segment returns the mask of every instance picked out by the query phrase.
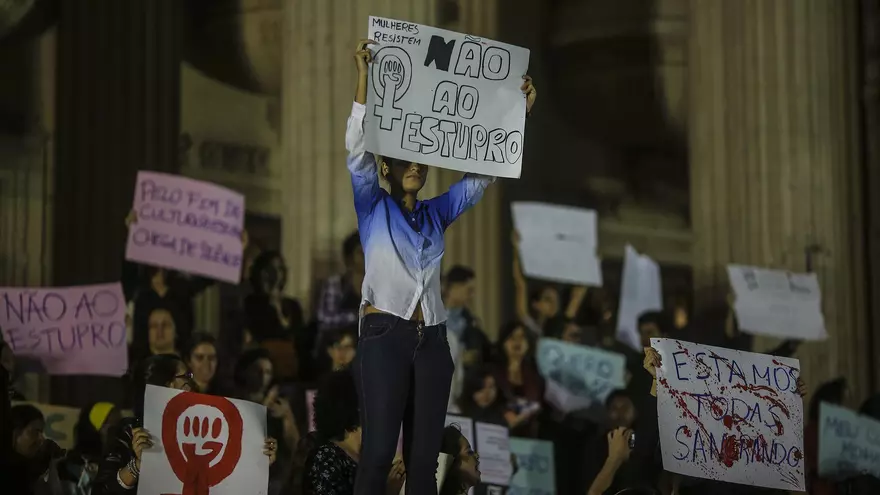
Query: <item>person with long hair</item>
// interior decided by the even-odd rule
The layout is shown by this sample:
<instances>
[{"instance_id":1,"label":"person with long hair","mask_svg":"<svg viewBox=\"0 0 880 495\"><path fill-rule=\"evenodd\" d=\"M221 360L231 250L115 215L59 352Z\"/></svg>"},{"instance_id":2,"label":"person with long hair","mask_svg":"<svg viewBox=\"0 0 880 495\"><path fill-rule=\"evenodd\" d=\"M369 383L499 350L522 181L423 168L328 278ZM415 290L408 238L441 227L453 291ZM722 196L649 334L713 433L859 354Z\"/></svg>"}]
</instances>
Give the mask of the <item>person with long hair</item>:
<instances>
[{"instance_id":1,"label":"person with long hair","mask_svg":"<svg viewBox=\"0 0 880 495\"><path fill-rule=\"evenodd\" d=\"M463 389L459 402L459 408L462 415L478 422L493 424L509 427L508 419L515 421L516 415L509 410L503 396L499 391L493 371L488 367L481 367L473 370L465 376Z\"/></svg>"},{"instance_id":2,"label":"person with long hair","mask_svg":"<svg viewBox=\"0 0 880 495\"><path fill-rule=\"evenodd\" d=\"M512 436L532 438L537 437L539 424L537 419L540 411L545 389L544 379L540 376L534 356L536 345L535 335L518 322L511 322L502 327L497 341L498 357L495 372L495 380L507 403L509 411L505 415Z\"/></svg>"},{"instance_id":3,"label":"person with long hair","mask_svg":"<svg viewBox=\"0 0 880 495\"><path fill-rule=\"evenodd\" d=\"M310 450L305 461L302 491L305 495L344 495L353 493L358 463L361 455L362 441L362 431L358 409L358 399L357 390L350 371L346 370L337 370L328 375L318 388L314 401L316 435L315 440L317 445L307 446ZM388 476L387 495L397 495L406 478L403 463L398 460L393 464Z\"/></svg>"},{"instance_id":4,"label":"person with long hair","mask_svg":"<svg viewBox=\"0 0 880 495\"><path fill-rule=\"evenodd\" d=\"M182 357L193 373L193 379L198 387L198 391L205 394L218 395L218 387L215 381L218 365L218 352L216 339L212 336L205 333L196 333L183 349Z\"/></svg>"},{"instance_id":5,"label":"person with long hair","mask_svg":"<svg viewBox=\"0 0 880 495\"><path fill-rule=\"evenodd\" d=\"M441 453L449 455L451 459L451 463L446 473L439 495L465 495L473 487L477 486L481 481L481 473L479 469L479 455L475 452L467 439L455 425L449 425L444 428L442 436Z\"/></svg>"},{"instance_id":6,"label":"person with long hair","mask_svg":"<svg viewBox=\"0 0 880 495\"><path fill-rule=\"evenodd\" d=\"M407 493L423 495L436 492L435 473L454 366L448 345L445 325L446 313L442 300L440 279L446 229L462 214L478 202L495 178L468 173L444 194L428 200L417 199L430 171L427 165L389 157L378 157L367 151L364 124L370 68L372 40L361 40L356 49L357 82L355 98L346 129L347 167L351 175L355 210L366 262L365 276L362 289L359 351L353 368L361 400L360 408L364 439L355 490L356 495L374 495L384 493L402 422L404 457L408 474ZM536 92L529 76L523 76L522 90L528 112L535 101ZM380 187L379 174L388 185L388 193Z\"/></svg>"},{"instance_id":7,"label":"person with long hair","mask_svg":"<svg viewBox=\"0 0 880 495\"><path fill-rule=\"evenodd\" d=\"M93 489L93 495L111 494L128 494L137 487L140 473L142 453L153 446L152 434L143 428L144 396L147 386L151 385L189 392L194 391L197 387L192 378L192 374L180 356L169 354L162 354L150 357L137 364L130 376L134 405L133 409L134 417L122 419L111 434L111 440L106 453L100 464ZM272 438L266 438L264 454L270 457L270 462L274 464L278 443Z\"/></svg>"}]
</instances>

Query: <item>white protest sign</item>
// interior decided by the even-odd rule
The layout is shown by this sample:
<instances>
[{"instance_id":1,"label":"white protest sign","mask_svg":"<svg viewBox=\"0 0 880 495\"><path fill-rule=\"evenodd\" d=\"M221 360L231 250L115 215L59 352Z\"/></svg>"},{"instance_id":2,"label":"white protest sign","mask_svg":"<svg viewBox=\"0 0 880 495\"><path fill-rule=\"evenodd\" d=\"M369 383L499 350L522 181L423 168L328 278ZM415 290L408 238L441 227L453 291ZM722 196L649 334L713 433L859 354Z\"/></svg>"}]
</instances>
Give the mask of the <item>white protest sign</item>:
<instances>
[{"instance_id":1,"label":"white protest sign","mask_svg":"<svg viewBox=\"0 0 880 495\"><path fill-rule=\"evenodd\" d=\"M520 47L423 25L378 17L369 17L368 37L376 42L371 70L364 127L367 150L383 156L456 170L500 177L516 178L520 177L526 109L526 100L520 88L528 68L529 50Z\"/></svg>"},{"instance_id":2,"label":"white protest sign","mask_svg":"<svg viewBox=\"0 0 880 495\"><path fill-rule=\"evenodd\" d=\"M479 452L481 476L482 483L504 486L508 486L512 473L509 443L509 432L507 427L488 423L476 422L475 426L477 443L475 451Z\"/></svg>"},{"instance_id":3,"label":"white protest sign","mask_svg":"<svg viewBox=\"0 0 880 495\"><path fill-rule=\"evenodd\" d=\"M596 403L602 404L611 392L625 387L625 369L626 361L624 356L596 348L573 344L550 338L542 338L538 340L537 361L540 372L553 387L560 387L580 400L564 397L555 404L562 412L572 412L576 409L584 409ZM560 392L554 391L554 397L560 398Z\"/></svg>"},{"instance_id":4,"label":"white protest sign","mask_svg":"<svg viewBox=\"0 0 880 495\"><path fill-rule=\"evenodd\" d=\"M601 260L596 256L597 246L597 216L594 210L532 202L513 202L512 207L513 224L519 235L519 252L524 274L530 277L571 284L594 286L602 286Z\"/></svg>"},{"instance_id":5,"label":"white protest sign","mask_svg":"<svg viewBox=\"0 0 880 495\"><path fill-rule=\"evenodd\" d=\"M512 437L509 440L510 451L516 456L518 470L511 480L508 495L556 495L555 470L553 443L546 441Z\"/></svg>"},{"instance_id":6,"label":"white protest sign","mask_svg":"<svg viewBox=\"0 0 880 495\"><path fill-rule=\"evenodd\" d=\"M193 273L235 284L240 280L242 261L242 233L245 213L243 195L211 183L168 174L140 171L137 178L133 208L137 215L137 221L130 226L126 251L126 260Z\"/></svg>"},{"instance_id":7,"label":"white protest sign","mask_svg":"<svg viewBox=\"0 0 880 495\"><path fill-rule=\"evenodd\" d=\"M797 379L800 373L798 360L701 345L670 339L651 339L652 347L658 351L662 359L662 367L657 370L657 409L664 470L688 476L786 490L805 490L803 448L803 402L797 391Z\"/></svg>"},{"instance_id":8,"label":"white protest sign","mask_svg":"<svg viewBox=\"0 0 880 495\"><path fill-rule=\"evenodd\" d=\"M631 246L627 245L625 249L625 254L618 313L616 336L617 340L639 352L643 351L637 322L640 315L645 312L662 310L662 286L660 269L657 263L648 256L640 254Z\"/></svg>"},{"instance_id":9,"label":"white protest sign","mask_svg":"<svg viewBox=\"0 0 880 495\"><path fill-rule=\"evenodd\" d=\"M263 452L266 437L267 419L265 406L247 401L187 392L148 385L144 400L144 428L151 433L154 446L144 451L138 487L138 495L155 495L189 493L210 493L214 495L238 495L245 494L263 495L268 493L269 459Z\"/></svg>"},{"instance_id":10,"label":"white protest sign","mask_svg":"<svg viewBox=\"0 0 880 495\"><path fill-rule=\"evenodd\" d=\"M822 402L820 406L819 447L818 463L820 476L838 479L867 474L880 479L880 421L828 403Z\"/></svg>"},{"instance_id":11,"label":"white protest sign","mask_svg":"<svg viewBox=\"0 0 880 495\"><path fill-rule=\"evenodd\" d=\"M815 273L798 274L780 270L774 270L738 265L727 265L731 286L736 297L734 308L740 330L751 334L803 340L823 340L828 338L821 306L821 290Z\"/></svg>"}]
</instances>

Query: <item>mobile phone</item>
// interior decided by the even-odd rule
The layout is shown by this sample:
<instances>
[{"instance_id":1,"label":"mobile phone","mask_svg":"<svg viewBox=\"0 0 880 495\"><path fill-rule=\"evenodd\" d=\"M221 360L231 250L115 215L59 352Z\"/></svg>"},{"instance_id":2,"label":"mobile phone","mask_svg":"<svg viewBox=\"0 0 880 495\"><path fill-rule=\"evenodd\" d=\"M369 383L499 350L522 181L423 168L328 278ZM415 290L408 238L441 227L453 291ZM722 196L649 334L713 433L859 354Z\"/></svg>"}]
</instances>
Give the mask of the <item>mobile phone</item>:
<instances>
[{"instance_id":1,"label":"mobile phone","mask_svg":"<svg viewBox=\"0 0 880 495\"><path fill-rule=\"evenodd\" d=\"M631 432L628 442L628 445L630 449L634 449L636 444L636 436L635 432Z\"/></svg>"}]
</instances>

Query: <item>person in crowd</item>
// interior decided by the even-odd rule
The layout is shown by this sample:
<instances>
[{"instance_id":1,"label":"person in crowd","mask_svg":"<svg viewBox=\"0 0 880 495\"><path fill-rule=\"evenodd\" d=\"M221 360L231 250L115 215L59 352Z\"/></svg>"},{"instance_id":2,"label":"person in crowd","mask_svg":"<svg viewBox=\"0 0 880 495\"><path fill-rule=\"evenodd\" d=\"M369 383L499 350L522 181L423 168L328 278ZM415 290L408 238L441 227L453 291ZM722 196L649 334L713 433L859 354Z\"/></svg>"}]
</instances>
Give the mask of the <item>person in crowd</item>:
<instances>
[{"instance_id":1,"label":"person in crowd","mask_svg":"<svg viewBox=\"0 0 880 495\"><path fill-rule=\"evenodd\" d=\"M508 409L505 401L498 389L493 371L488 366L473 369L466 375L462 394L459 400L459 409L461 414L478 422L501 425L508 427L512 424L517 425L518 415Z\"/></svg>"},{"instance_id":2,"label":"person in crowd","mask_svg":"<svg viewBox=\"0 0 880 495\"><path fill-rule=\"evenodd\" d=\"M446 325L450 337L455 337L462 346L462 363L465 373L474 368L490 362L492 351L492 344L479 325L477 318L473 315L470 308L475 290L475 272L470 268L460 265L456 265L449 269L445 276L443 294L443 301L447 310L447 320Z\"/></svg>"},{"instance_id":3,"label":"person in crowd","mask_svg":"<svg viewBox=\"0 0 880 495\"><path fill-rule=\"evenodd\" d=\"M357 350L357 326L346 328L339 328L327 331L325 340L326 344L324 356L324 366L322 366L324 373L347 369L356 356Z\"/></svg>"},{"instance_id":4,"label":"person in crowd","mask_svg":"<svg viewBox=\"0 0 880 495\"><path fill-rule=\"evenodd\" d=\"M201 393L216 395L223 395L215 381L218 363L218 352L216 340L213 336L203 333L196 333L184 349L183 357L188 366L193 371L193 379Z\"/></svg>"},{"instance_id":5,"label":"person in crowd","mask_svg":"<svg viewBox=\"0 0 880 495\"><path fill-rule=\"evenodd\" d=\"M155 307L170 309L177 324L177 333L182 342L189 340L194 324L193 298L215 283L212 279L194 276L163 268L137 264L126 261L123 266L123 288L126 300L135 302L133 322L135 344L145 342L149 324L149 316ZM137 224L138 216L137 211L131 210L125 220L126 229L130 229ZM241 236L243 252L247 249L249 241L247 231L242 229Z\"/></svg>"},{"instance_id":6,"label":"person in crowd","mask_svg":"<svg viewBox=\"0 0 880 495\"><path fill-rule=\"evenodd\" d=\"M178 354L179 343L177 329L177 322L174 317L174 311L169 307L157 303L149 314L147 339L144 343L136 341L130 352L130 362L138 362L150 356L164 354Z\"/></svg>"},{"instance_id":7,"label":"person in crowd","mask_svg":"<svg viewBox=\"0 0 880 495\"><path fill-rule=\"evenodd\" d=\"M21 487L20 493L27 494L32 493L36 494L53 493L60 491L57 474L55 467L65 456L67 452L59 447L54 441L46 439L44 433L45 419L41 411L30 404L22 404L11 407L10 416L12 433L11 472L10 478L3 478L3 489L7 490L6 481L8 479Z\"/></svg>"},{"instance_id":8,"label":"person in crowd","mask_svg":"<svg viewBox=\"0 0 880 495\"><path fill-rule=\"evenodd\" d=\"M817 389L810 400L807 415L807 422L804 432L804 458L806 470L807 485L811 495L837 495L838 491L836 481L825 479L819 476L818 468L820 409L823 402L841 407L845 401L848 390L846 378L841 377L825 383Z\"/></svg>"},{"instance_id":9,"label":"person in crowd","mask_svg":"<svg viewBox=\"0 0 880 495\"><path fill-rule=\"evenodd\" d=\"M287 279L287 266L279 253L274 251L264 251L255 261L251 269L250 281L253 292L246 297L244 304L246 329L250 339L266 348L270 353L276 366L276 378L283 380L295 380L298 376L300 365L306 356L302 356L303 349L311 350L313 343L304 333L304 318L302 308L297 300L285 296L283 292Z\"/></svg>"},{"instance_id":10,"label":"person in crowd","mask_svg":"<svg viewBox=\"0 0 880 495\"><path fill-rule=\"evenodd\" d=\"M652 459L631 458L635 442L631 442L635 434L637 411L633 400L625 389L612 392L606 399L605 404L607 416L607 425L597 434L595 439L587 444L585 469L581 470L582 483L586 486L579 486L573 493L582 493L586 490L589 495L612 494L625 488L649 488L655 485L654 473L651 469Z\"/></svg>"},{"instance_id":11,"label":"person in crowd","mask_svg":"<svg viewBox=\"0 0 880 495\"><path fill-rule=\"evenodd\" d=\"M357 495L373 495L385 492L388 471L395 452L401 421L404 426L404 447L408 478L407 493L426 494L436 490L435 472L448 398L445 392L450 389L454 368L447 342L445 322L446 316L440 292L440 270L444 249L444 231L463 213L477 203L494 178L467 174L446 193L433 199L419 201L418 194L427 180L428 166L389 157L377 157L367 151L364 130L372 40L363 40L358 45L354 56L358 74L355 98L346 131L347 165L351 175L356 213L365 255L365 278L362 290L361 338L354 368L359 391L364 438L355 491ZM536 93L530 79L524 75L523 91L527 109L531 109ZM390 193L380 188L379 175L388 183Z\"/></svg>"},{"instance_id":12,"label":"person in crowd","mask_svg":"<svg viewBox=\"0 0 880 495\"><path fill-rule=\"evenodd\" d=\"M197 386L193 380L191 372L179 356L172 354L162 354L149 357L137 364L130 376L134 401L134 417L122 419L110 433L111 440L104 457L101 461L92 491L92 495L115 494L127 494L136 489L140 473L142 453L153 446L152 433L143 429L144 397L147 385L151 385L186 391L195 391ZM265 440L264 452L270 459L270 463L274 463L278 446L276 440L270 437Z\"/></svg>"},{"instance_id":13,"label":"person in crowd","mask_svg":"<svg viewBox=\"0 0 880 495\"><path fill-rule=\"evenodd\" d=\"M357 324L359 307L361 298L361 290L365 274L365 259L359 233L355 231L344 240L342 248L343 260L345 269L343 273L329 278L323 283L318 300L316 315L320 332L340 328L347 328Z\"/></svg>"},{"instance_id":14,"label":"person in crowd","mask_svg":"<svg viewBox=\"0 0 880 495\"><path fill-rule=\"evenodd\" d=\"M26 401L25 397L15 388L14 383L17 377L16 374L17 369L16 364L16 360L12 348L5 343L2 339L2 332L0 332L0 367L2 367L6 375L5 381L3 382L7 389L7 393L3 396L11 401Z\"/></svg>"},{"instance_id":15,"label":"person in crowd","mask_svg":"<svg viewBox=\"0 0 880 495\"><path fill-rule=\"evenodd\" d=\"M98 402L82 408L77 422L74 428L75 446L68 456L58 466L59 479L64 495L89 495L101 461L110 444L109 437L110 433L122 419L121 414L114 404L106 402Z\"/></svg>"},{"instance_id":16,"label":"person in crowd","mask_svg":"<svg viewBox=\"0 0 880 495\"><path fill-rule=\"evenodd\" d=\"M268 415L267 431L271 437L281 439L278 452L278 456L285 461L289 460L299 440L300 435L289 401L280 394L279 387L273 384L273 361L268 351L261 348L256 348L243 353L235 365L234 378L238 398L261 404L267 407Z\"/></svg>"},{"instance_id":17,"label":"person in crowd","mask_svg":"<svg viewBox=\"0 0 880 495\"><path fill-rule=\"evenodd\" d=\"M516 313L517 318L533 333L539 336L544 334L545 326L555 318L559 317L560 301L559 291L555 286L548 284L532 288L531 293L522 271L519 253L519 235L515 230L512 235L513 247L513 277L515 293ZM577 316L581 306L588 292L586 287L579 286L572 289L569 300L562 317L567 320L574 320Z\"/></svg>"},{"instance_id":18,"label":"person in crowd","mask_svg":"<svg viewBox=\"0 0 880 495\"><path fill-rule=\"evenodd\" d=\"M481 473L479 469L479 455L475 452L465 436L452 424L443 429L441 448L441 453L449 455L452 459L441 488L439 495L466 495L471 488L481 484Z\"/></svg>"},{"instance_id":19,"label":"person in crowd","mask_svg":"<svg viewBox=\"0 0 880 495\"><path fill-rule=\"evenodd\" d=\"M544 394L544 382L538 371L534 357L535 347L535 336L517 321L506 325L501 329L498 341L498 361L495 367L495 379L513 415L507 417L511 436L534 438L537 434L539 425L537 420Z\"/></svg>"},{"instance_id":20,"label":"person in crowd","mask_svg":"<svg viewBox=\"0 0 880 495\"><path fill-rule=\"evenodd\" d=\"M349 495L354 493L356 475L362 447L362 430L358 408L358 393L352 374L346 370L332 372L319 386L314 401L316 436L318 445L308 454L305 467L302 493L306 495ZM406 478L403 462L399 459L394 462L387 477L388 484L384 493L388 495L398 495Z\"/></svg>"}]
</instances>

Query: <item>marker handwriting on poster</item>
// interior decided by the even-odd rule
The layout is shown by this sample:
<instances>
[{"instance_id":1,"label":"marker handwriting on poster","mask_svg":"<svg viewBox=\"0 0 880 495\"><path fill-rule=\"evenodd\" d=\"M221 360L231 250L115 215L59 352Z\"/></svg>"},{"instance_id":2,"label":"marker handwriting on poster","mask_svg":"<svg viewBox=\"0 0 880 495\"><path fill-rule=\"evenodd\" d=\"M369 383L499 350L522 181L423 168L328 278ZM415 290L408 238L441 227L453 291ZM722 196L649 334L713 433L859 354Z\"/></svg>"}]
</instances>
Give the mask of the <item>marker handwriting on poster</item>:
<instances>
[{"instance_id":1,"label":"marker handwriting on poster","mask_svg":"<svg viewBox=\"0 0 880 495\"><path fill-rule=\"evenodd\" d=\"M370 17L370 35L378 44L371 70L371 85L375 98L370 94L369 114L376 118L375 128L380 136L369 133L371 151L396 158L427 162L449 168L518 178L523 146L524 101L517 89L528 64L528 51L486 39L401 21ZM509 114L512 108L522 108L522 115Z\"/></svg>"},{"instance_id":2,"label":"marker handwriting on poster","mask_svg":"<svg viewBox=\"0 0 880 495\"><path fill-rule=\"evenodd\" d=\"M34 359L41 362L45 372L52 374L93 374L119 376L124 372L127 366L125 312L125 304L119 283L89 286L33 289L27 288L0 288L0 327L5 341L16 355Z\"/></svg>"},{"instance_id":3,"label":"marker handwriting on poster","mask_svg":"<svg viewBox=\"0 0 880 495\"><path fill-rule=\"evenodd\" d=\"M242 259L242 245L241 241L244 218L244 200L242 195L213 184L176 176L143 171L138 174L133 208L137 215L137 222L131 225L126 256L130 260L198 274L234 283L239 282Z\"/></svg>"},{"instance_id":4,"label":"marker handwriting on poster","mask_svg":"<svg viewBox=\"0 0 880 495\"><path fill-rule=\"evenodd\" d=\"M777 488L802 488L804 481L802 401L796 390L800 364L795 360L700 345L668 339L652 339L652 346L662 354L663 366L657 373L661 439L665 467L682 474Z\"/></svg>"}]
</instances>

